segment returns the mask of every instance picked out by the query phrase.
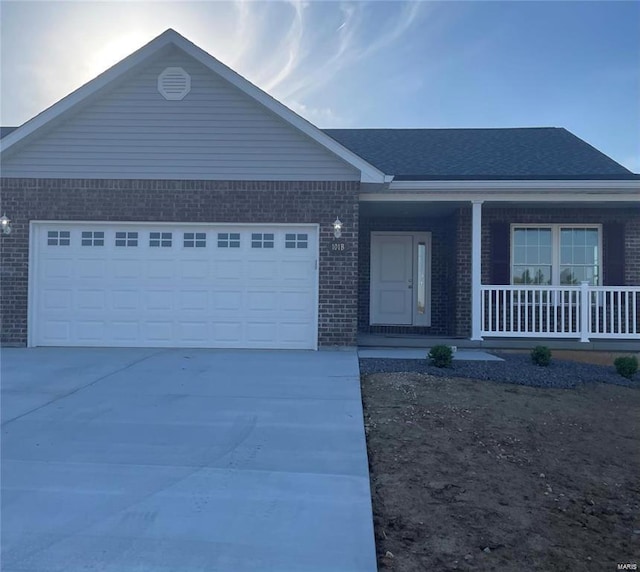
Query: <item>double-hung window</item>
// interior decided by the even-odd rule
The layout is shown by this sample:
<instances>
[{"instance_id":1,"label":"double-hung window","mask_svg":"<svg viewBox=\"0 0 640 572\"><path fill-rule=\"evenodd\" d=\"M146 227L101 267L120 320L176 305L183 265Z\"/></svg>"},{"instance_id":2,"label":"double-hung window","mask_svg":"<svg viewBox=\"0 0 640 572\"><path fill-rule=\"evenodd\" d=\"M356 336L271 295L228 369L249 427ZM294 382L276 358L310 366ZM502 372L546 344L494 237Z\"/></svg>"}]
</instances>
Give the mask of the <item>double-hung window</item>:
<instances>
[{"instance_id":1,"label":"double-hung window","mask_svg":"<svg viewBox=\"0 0 640 572\"><path fill-rule=\"evenodd\" d=\"M511 228L512 232L511 249L511 283L515 285L579 285L583 280L593 285L602 285L602 230L600 225L555 224L551 225L527 225L513 224Z\"/></svg>"}]
</instances>

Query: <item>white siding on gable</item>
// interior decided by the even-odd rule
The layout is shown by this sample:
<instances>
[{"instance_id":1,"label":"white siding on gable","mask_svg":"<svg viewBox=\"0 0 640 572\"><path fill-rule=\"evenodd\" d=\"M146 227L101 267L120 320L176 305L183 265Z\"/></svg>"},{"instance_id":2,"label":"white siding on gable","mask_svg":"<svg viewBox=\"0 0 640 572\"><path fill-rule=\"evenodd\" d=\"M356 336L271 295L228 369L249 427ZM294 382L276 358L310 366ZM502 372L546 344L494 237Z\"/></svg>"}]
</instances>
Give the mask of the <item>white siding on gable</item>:
<instances>
[{"instance_id":1,"label":"white siding on gable","mask_svg":"<svg viewBox=\"0 0 640 572\"><path fill-rule=\"evenodd\" d=\"M175 50L143 69L42 136L35 135L34 140L3 159L2 172L4 177L173 179L238 180L359 180L360 172L342 160L185 54ZM158 76L166 67L182 67L191 77L191 90L183 100L168 101L158 91Z\"/></svg>"}]
</instances>

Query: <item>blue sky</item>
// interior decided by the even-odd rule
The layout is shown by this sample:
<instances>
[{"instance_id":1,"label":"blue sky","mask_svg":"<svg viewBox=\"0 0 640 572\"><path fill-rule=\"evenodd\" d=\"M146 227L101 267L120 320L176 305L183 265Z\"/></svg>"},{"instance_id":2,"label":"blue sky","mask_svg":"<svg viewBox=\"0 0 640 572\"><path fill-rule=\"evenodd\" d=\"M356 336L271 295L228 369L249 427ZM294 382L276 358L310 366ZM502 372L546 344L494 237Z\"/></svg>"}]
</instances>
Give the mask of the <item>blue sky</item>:
<instances>
[{"instance_id":1,"label":"blue sky","mask_svg":"<svg viewBox=\"0 0 640 572\"><path fill-rule=\"evenodd\" d=\"M4 126L21 124L171 26L186 37L320 127L479 127L562 126L570 130L635 172L640 172L640 2L588 1L486 2L345 2L331 1L249 2L40 2L3 0L0 6L0 121Z\"/></svg>"}]
</instances>

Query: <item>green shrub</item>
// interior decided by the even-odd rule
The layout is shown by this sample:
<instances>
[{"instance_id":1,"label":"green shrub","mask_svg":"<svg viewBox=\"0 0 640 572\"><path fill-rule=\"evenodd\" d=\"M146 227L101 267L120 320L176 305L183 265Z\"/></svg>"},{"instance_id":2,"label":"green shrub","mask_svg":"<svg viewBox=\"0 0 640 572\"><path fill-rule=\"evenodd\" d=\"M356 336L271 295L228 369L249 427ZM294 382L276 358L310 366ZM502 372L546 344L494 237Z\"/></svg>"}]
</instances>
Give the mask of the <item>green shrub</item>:
<instances>
[{"instance_id":1,"label":"green shrub","mask_svg":"<svg viewBox=\"0 0 640 572\"><path fill-rule=\"evenodd\" d=\"M450 367L452 362L453 356L453 352L451 347L446 345L438 345L431 348L427 356L430 360L430 364L440 368Z\"/></svg>"},{"instance_id":2,"label":"green shrub","mask_svg":"<svg viewBox=\"0 0 640 572\"><path fill-rule=\"evenodd\" d=\"M551 351L548 347L544 346L536 346L531 352L531 358L533 363L539 366L545 367L549 365L551 361Z\"/></svg>"},{"instance_id":3,"label":"green shrub","mask_svg":"<svg viewBox=\"0 0 640 572\"><path fill-rule=\"evenodd\" d=\"M617 372L622 376L629 379L638 371L638 359L634 356L626 356L622 357L615 358L614 365Z\"/></svg>"}]
</instances>

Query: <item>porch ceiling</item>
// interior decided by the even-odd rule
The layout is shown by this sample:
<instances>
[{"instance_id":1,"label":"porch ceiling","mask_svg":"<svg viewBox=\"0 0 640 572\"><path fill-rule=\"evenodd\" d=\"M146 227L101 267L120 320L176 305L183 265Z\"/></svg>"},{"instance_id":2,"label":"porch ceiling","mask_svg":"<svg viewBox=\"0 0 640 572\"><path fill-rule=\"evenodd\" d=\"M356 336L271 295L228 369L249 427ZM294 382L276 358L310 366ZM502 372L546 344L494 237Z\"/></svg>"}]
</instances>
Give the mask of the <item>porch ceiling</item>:
<instances>
[{"instance_id":1,"label":"porch ceiling","mask_svg":"<svg viewBox=\"0 0 640 572\"><path fill-rule=\"evenodd\" d=\"M470 206L470 201L433 202L409 201L360 202L360 216L381 217L440 217L452 214L458 208L462 206ZM640 214L640 205L636 202L587 202L583 203L575 202L558 202L552 204L554 209L573 209L577 208L598 210L607 209L630 209L636 211ZM483 205L483 209L494 207L498 208L511 207L537 209L548 208L551 204L537 202L495 201L486 201Z\"/></svg>"}]
</instances>

